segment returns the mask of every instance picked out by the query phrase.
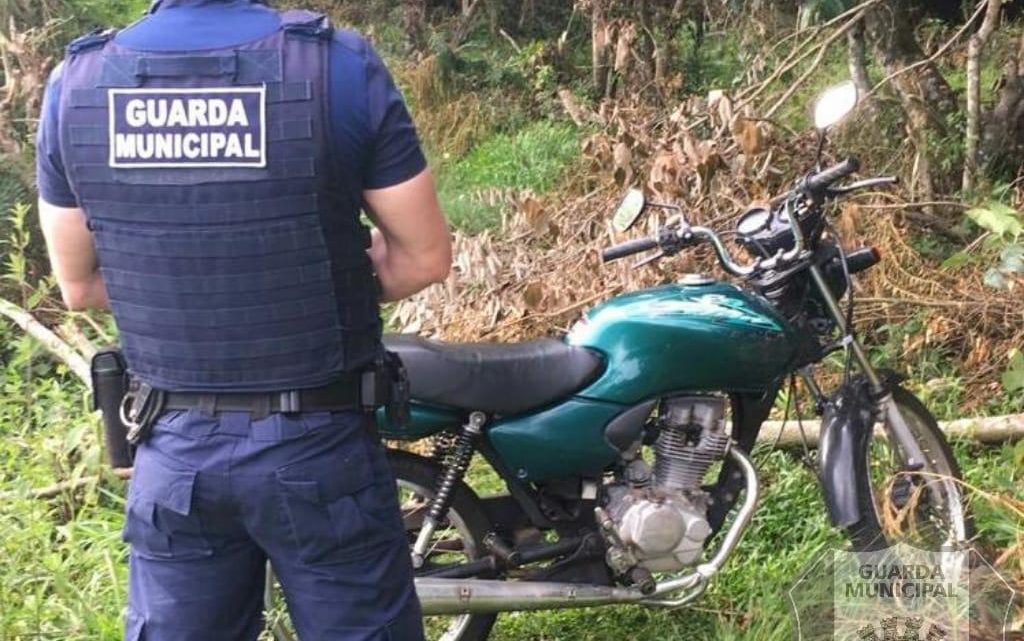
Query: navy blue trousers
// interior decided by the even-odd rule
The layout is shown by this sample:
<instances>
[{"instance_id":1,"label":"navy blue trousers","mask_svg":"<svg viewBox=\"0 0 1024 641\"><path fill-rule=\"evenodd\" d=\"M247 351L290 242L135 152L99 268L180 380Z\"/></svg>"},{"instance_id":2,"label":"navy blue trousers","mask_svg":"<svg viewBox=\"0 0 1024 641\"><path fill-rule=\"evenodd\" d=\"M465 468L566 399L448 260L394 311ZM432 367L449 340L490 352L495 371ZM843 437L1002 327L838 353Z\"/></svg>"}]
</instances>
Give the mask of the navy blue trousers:
<instances>
[{"instance_id":1,"label":"navy blue trousers","mask_svg":"<svg viewBox=\"0 0 1024 641\"><path fill-rule=\"evenodd\" d=\"M263 595L266 562L269 558L281 583L294 625L302 641L423 641L421 610L415 594L408 544L402 525L394 478L366 415L351 413L309 413L252 420L248 413L223 413L213 417L192 410L166 413L157 424L150 439L138 450L128 498L124 538L131 546L126 641L255 641L263 626Z\"/></svg>"}]
</instances>

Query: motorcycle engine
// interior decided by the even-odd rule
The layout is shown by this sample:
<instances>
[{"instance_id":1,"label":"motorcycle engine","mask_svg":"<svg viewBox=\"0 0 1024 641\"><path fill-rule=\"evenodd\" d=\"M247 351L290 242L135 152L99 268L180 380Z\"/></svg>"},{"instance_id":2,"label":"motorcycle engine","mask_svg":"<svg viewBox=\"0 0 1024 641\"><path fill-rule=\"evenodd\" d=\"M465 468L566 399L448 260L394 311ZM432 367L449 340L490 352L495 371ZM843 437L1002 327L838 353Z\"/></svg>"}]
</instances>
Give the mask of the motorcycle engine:
<instances>
[{"instance_id":1,"label":"motorcycle engine","mask_svg":"<svg viewBox=\"0 0 1024 641\"><path fill-rule=\"evenodd\" d=\"M711 464L724 456L729 440L724 421L726 399L712 396L673 397L663 402L659 415L660 434L654 444L654 471L639 456L628 463L625 481L607 487L608 501L606 511L612 520L621 543L640 566L652 571L674 571L693 564L700 558L704 542L712 530L706 518L707 496L700 486Z\"/></svg>"}]
</instances>

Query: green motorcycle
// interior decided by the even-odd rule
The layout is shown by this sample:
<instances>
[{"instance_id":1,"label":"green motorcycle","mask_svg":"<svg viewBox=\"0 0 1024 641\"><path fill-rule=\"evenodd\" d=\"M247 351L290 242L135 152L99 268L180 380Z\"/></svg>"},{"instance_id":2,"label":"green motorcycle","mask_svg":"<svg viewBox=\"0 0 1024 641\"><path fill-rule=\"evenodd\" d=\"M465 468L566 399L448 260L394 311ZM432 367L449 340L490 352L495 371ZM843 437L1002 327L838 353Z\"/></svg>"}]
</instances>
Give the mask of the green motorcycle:
<instances>
[{"instance_id":1,"label":"green motorcycle","mask_svg":"<svg viewBox=\"0 0 1024 641\"><path fill-rule=\"evenodd\" d=\"M380 431L386 439L409 442L430 439L430 455L390 451L430 639L485 640L499 612L630 604L672 608L694 601L728 562L757 508L760 484L749 454L785 380L801 376L822 417L818 462L820 481L832 524L845 530L856 550L883 546L905 535L885 525L884 510L909 508L915 518L914 543L920 547L959 547L971 536L956 463L932 415L892 376L874 369L852 327L853 297L843 306L853 276L880 261L875 249L844 252L827 218L828 204L860 190L893 184L892 177L843 182L859 169L851 159L805 177L772 207L752 209L739 217L734 240L756 259L742 264L714 230L688 224L677 207L647 203L640 192L629 192L614 217L614 227L624 232L652 205L679 213L654 236L606 249L605 262L653 250L660 259L703 244L711 245L723 269L740 280L742 287L691 274L677 283L621 295L589 311L566 336L516 344L449 344L408 336L387 337L386 348L400 356L410 377L411 419L398 426L380 417ZM821 135L856 106L856 89L848 83L830 89L817 102L815 117ZM466 471L478 453L501 479L502 491L482 496L466 482ZM845 354L847 375L839 388L826 393L815 380L814 366L834 353Z\"/></svg>"}]
</instances>

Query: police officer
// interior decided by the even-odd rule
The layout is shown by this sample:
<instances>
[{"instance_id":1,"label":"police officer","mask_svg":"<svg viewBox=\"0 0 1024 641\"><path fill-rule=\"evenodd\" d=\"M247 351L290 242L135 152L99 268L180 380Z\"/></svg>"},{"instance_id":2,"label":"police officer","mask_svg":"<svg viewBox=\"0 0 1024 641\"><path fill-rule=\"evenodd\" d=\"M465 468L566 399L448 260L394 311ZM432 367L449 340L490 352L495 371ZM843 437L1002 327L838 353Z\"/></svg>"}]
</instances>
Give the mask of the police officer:
<instances>
[{"instance_id":1,"label":"police officer","mask_svg":"<svg viewBox=\"0 0 1024 641\"><path fill-rule=\"evenodd\" d=\"M132 397L129 413L159 396L155 423L137 451L123 535L131 547L126 638L130 641L254 641L262 627L261 595L267 559L275 566L299 637L309 640L415 641L424 635L394 482L372 428L368 371L380 366L380 301L399 300L446 276L451 261L449 236L410 116L380 58L360 35L332 28L323 16L307 12L278 12L255 0L163 0L144 19L120 31L97 32L74 41L48 87L38 141L40 213L54 271L69 309L111 308L136 387L153 394ZM376 224L372 234L360 222L361 210Z\"/></svg>"}]
</instances>

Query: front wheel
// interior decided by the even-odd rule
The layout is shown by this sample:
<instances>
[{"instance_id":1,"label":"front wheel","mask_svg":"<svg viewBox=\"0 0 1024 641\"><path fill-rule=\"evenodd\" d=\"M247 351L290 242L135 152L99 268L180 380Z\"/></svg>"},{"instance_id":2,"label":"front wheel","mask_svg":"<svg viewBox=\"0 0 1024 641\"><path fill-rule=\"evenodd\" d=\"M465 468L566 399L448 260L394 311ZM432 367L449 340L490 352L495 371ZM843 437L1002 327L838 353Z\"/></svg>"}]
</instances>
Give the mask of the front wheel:
<instances>
[{"instance_id":1,"label":"front wheel","mask_svg":"<svg viewBox=\"0 0 1024 641\"><path fill-rule=\"evenodd\" d=\"M893 384L891 391L893 399L925 457L924 465L912 470L908 465L905 454L889 439L884 416L875 423L871 438L866 440L857 476L861 520L846 530L854 549L860 551L878 549L903 541L921 549L938 550L959 547L973 536L973 524L967 511L959 467L943 433L932 415L920 400L906 389Z\"/></svg>"}]
</instances>

